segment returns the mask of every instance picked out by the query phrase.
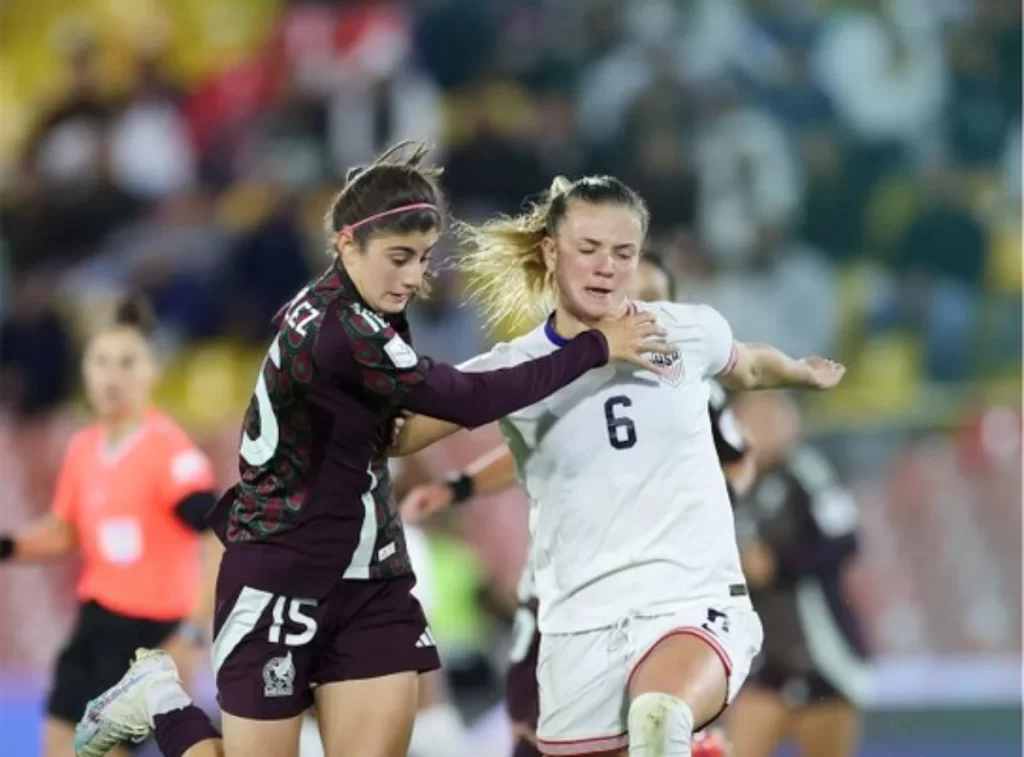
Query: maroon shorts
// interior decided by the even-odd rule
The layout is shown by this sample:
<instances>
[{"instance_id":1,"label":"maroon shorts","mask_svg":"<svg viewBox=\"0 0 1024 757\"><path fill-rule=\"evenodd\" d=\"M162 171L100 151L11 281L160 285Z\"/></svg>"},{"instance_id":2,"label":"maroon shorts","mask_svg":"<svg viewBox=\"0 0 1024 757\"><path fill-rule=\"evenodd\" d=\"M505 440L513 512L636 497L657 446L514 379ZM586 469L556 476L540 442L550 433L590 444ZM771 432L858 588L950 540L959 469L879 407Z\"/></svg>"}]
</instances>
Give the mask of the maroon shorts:
<instances>
[{"instance_id":1,"label":"maroon shorts","mask_svg":"<svg viewBox=\"0 0 1024 757\"><path fill-rule=\"evenodd\" d=\"M374 678L405 671L424 672L440 668L440 661L421 606L411 593L416 580L411 576L388 580L340 581L322 600L276 595L235 582L223 569L218 579L214 631L213 658L219 702L224 711L238 717L260 720L286 719L301 714L313 704L313 688L325 683Z\"/></svg>"},{"instance_id":2,"label":"maroon shorts","mask_svg":"<svg viewBox=\"0 0 1024 757\"><path fill-rule=\"evenodd\" d=\"M538 657L541 638L537 625L538 600L532 599L519 606L515 618L514 639L506 680L506 705L511 721L536 731L539 715L539 698L537 678Z\"/></svg>"}]
</instances>

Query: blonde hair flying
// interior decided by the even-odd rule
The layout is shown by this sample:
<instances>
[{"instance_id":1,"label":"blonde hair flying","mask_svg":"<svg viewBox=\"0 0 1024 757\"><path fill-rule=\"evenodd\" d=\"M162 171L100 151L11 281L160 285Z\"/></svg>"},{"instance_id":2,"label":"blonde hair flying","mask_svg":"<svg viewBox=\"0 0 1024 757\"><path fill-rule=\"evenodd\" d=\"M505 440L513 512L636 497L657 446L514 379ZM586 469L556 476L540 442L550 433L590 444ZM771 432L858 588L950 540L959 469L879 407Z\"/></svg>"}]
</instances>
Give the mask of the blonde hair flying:
<instances>
[{"instance_id":1,"label":"blonde hair flying","mask_svg":"<svg viewBox=\"0 0 1024 757\"><path fill-rule=\"evenodd\" d=\"M585 177L573 182L562 176L557 176L547 191L521 215L501 216L478 225L459 223L453 228L465 251L457 266L466 274L470 301L482 307L488 326L503 323L514 329L527 322L533 324L544 318L556 305L557 293L553 275L547 269L541 243L546 236L553 236L566 213L569 199L577 199L583 202L619 204L634 209L640 217L645 233L649 218L647 207L639 195L616 178L608 176Z\"/></svg>"},{"instance_id":2,"label":"blonde hair flying","mask_svg":"<svg viewBox=\"0 0 1024 757\"><path fill-rule=\"evenodd\" d=\"M555 178L547 192L519 216L502 215L477 226L459 221L453 230L466 251L457 265L467 275L470 300L482 307L489 327L504 321L513 327L542 319L555 303L554 283L544 261L541 242L549 232L548 226L552 205L556 198L567 195L574 185L567 179L560 176Z\"/></svg>"}]
</instances>

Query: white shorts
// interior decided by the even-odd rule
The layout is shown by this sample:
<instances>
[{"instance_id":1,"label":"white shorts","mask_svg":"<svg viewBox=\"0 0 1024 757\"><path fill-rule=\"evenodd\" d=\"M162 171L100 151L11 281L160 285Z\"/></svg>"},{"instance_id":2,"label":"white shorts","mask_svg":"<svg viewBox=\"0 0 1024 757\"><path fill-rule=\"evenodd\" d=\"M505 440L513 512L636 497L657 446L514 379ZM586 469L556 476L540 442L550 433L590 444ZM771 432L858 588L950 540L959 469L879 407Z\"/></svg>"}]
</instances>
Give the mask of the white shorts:
<instances>
[{"instance_id":1,"label":"white shorts","mask_svg":"<svg viewBox=\"0 0 1024 757\"><path fill-rule=\"evenodd\" d=\"M706 641L718 655L727 673L728 687L727 704L732 702L749 673L752 662L760 650L764 635L760 620L747 601L733 601L702 603L684 607L672 613L652 616L630 615L614 626L577 633L542 635L537 672L540 706L538 736L543 753L554 756L579 755L626 748L629 700L628 689L633 673L659 642L670 636L689 634Z\"/></svg>"}]
</instances>

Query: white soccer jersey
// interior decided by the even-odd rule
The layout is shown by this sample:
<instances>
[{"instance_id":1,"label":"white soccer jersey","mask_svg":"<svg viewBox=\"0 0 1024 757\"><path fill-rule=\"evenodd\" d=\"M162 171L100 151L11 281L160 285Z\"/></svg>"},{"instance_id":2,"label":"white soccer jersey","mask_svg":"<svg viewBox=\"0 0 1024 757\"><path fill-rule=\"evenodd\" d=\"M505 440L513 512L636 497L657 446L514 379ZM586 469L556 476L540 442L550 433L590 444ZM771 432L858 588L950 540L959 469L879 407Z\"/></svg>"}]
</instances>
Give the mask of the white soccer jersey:
<instances>
[{"instance_id":1,"label":"white soccer jersey","mask_svg":"<svg viewBox=\"0 0 1024 757\"><path fill-rule=\"evenodd\" d=\"M661 302L638 305L640 309L654 313L678 352L665 361L669 375L661 377L627 364L612 364L593 370L545 400L505 418L500 425L518 466L519 476L530 502L531 561L540 605L540 629L546 633L568 633L612 625L626 615L667 612L684 603L708 597L728 596L730 585L743 583L730 504L714 446L707 412L709 389L705 379L729 371L734 354L731 329L721 315L708 306ZM549 321L528 334L469 361L462 368L481 371L510 366L550 353L564 342Z\"/></svg>"}]
</instances>

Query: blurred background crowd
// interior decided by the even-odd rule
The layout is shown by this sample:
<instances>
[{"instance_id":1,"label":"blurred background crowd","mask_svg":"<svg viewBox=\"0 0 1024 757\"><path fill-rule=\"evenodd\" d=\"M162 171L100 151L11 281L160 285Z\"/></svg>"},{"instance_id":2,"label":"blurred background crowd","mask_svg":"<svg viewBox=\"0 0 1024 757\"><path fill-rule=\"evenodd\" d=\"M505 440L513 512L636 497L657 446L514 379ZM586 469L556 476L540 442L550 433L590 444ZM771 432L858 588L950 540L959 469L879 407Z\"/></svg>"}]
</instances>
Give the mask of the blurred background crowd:
<instances>
[{"instance_id":1,"label":"blurred background crowd","mask_svg":"<svg viewBox=\"0 0 1024 757\"><path fill-rule=\"evenodd\" d=\"M806 407L809 427L859 497L867 558L849 576L880 657L892 706L928 701L938 690L971 702L1020 695L1020 611L1021 5L1015 0L239 0L34 0L0 3L0 517L5 526L46 509L61 446L79 419L76 363L82 339L122 291L144 292L154 305L165 372L158 401L202 439L229 483L235 463L238 424L277 308L326 262L321 218L345 171L402 138L434 142L455 217L476 218L517 209L557 174L615 173L644 195L653 213L650 242L677 272L686 298L715 304L742 340L773 342L792 354L825 353L849 364L843 389ZM480 501L453 525L473 547L442 552L454 581L447 633L459 646L487 659L504 624L464 599L486 583L514 586L525 531L520 500L510 495L506 508ZM26 626L0 628L0 667L31 677L46 669L72 608L67 569L19 570L0 575L0 601L25 606ZM488 334L474 309L462 305L462 281L442 266L432 299L413 305L413 333L422 352L451 361L466 359L509 331ZM466 460L497 437L487 429L425 454L424 465L437 475ZM938 674L962 683L927 691Z\"/></svg>"}]
</instances>

